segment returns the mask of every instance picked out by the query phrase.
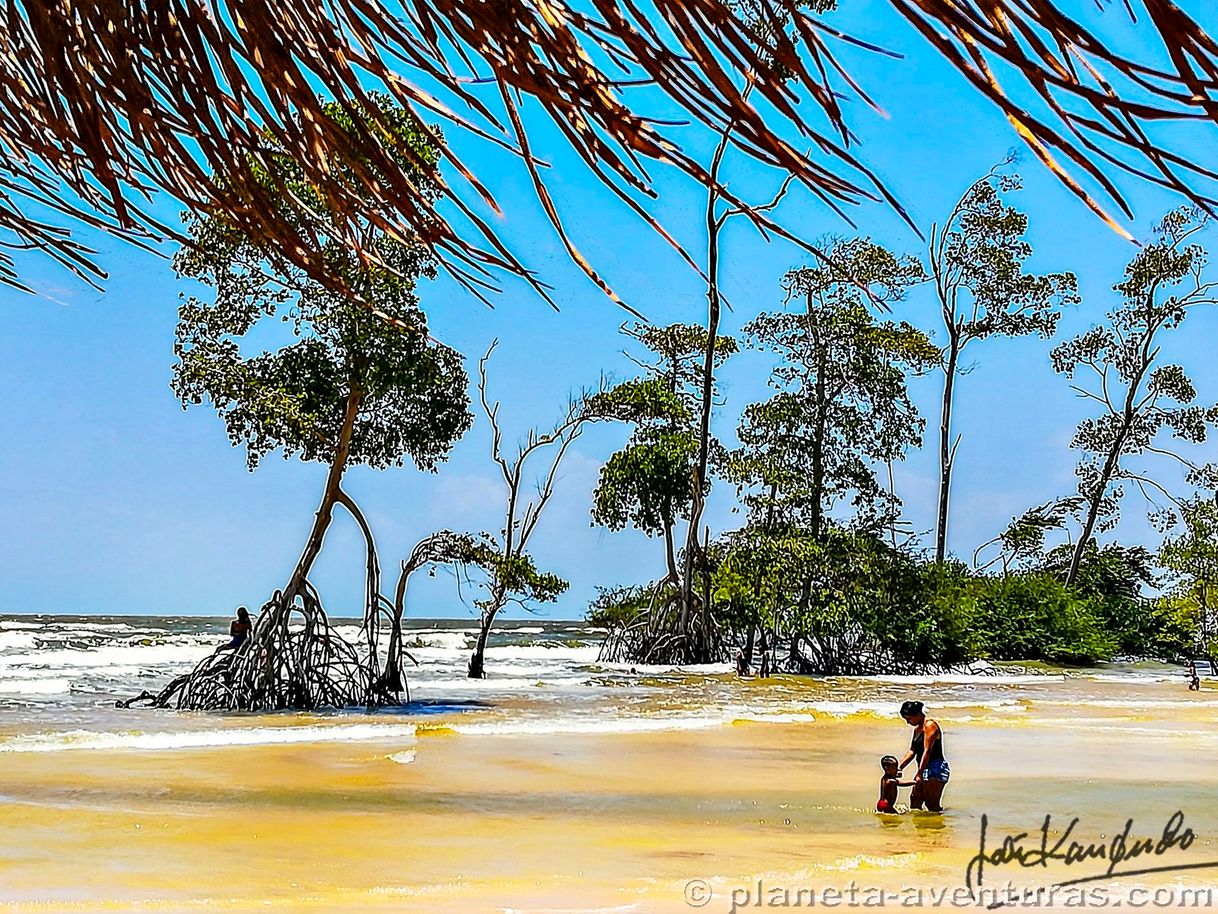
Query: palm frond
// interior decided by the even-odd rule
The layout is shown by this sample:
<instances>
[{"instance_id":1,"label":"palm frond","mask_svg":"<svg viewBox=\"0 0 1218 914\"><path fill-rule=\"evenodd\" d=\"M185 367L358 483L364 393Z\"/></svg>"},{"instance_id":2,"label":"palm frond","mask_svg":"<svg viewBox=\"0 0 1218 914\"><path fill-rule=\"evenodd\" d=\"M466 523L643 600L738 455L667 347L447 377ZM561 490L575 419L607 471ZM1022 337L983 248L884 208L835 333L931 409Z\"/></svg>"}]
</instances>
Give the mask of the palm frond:
<instances>
[{"instance_id":1,"label":"palm frond","mask_svg":"<svg viewBox=\"0 0 1218 914\"><path fill-rule=\"evenodd\" d=\"M478 134L522 156L543 205L575 261L612 294L567 233L532 152L521 111L527 105L545 113L592 172L677 247L642 203L657 193L647 163L670 165L706 184L712 176L676 142L678 126L646 115L646 101L658 90L692 122L721 131L729 125L738 151L784 172L834 208L874 198L904 213L899 202L854 153L842 97L863 94L864 78L848 73L839 56L842 47L874 46L845 34L798 0L752 0L748 22L724 0L465 0L402 1L328 0L296 4L265 0L3 0L0 71L0 282L21 283L11 252L38 247L92 282L105 274L65 228L74 219L143 240L179 234L149 215L149 195L161 190L200 212L222 212L251 237L263 239L319 280L333 282L307 242L268 205L266 186L242 176L274 145L294 152L334 213L352 212L358 195L334 175L350 172L375 197L385 232L421 238L456 277L481 294L504 272L521 276L546 291L479 210L500 211L489 186L446 144L442 153L457 181L439 204L412 181L375 123L350 135L320 113L327 97L367 109L370 92L382 90L439 130ZM1119 229L1104 202L1132 215L1112 176L1121 169L1211 207L1214 170L1154 138L1160 121L1218 121L1218 46L1195 20L1169 0L1131 0L1115 15L1143 14L1137 28L1164 48L1160 62L1125 57L1051 0L888 0L981 94L1000 108L1033 151L1083 201ZM766 227L771 217L721 189L721 197ZM755 22L786 23L758 47ZM360 248L352 223L347 243Z\"/></svg>"}]
</instances>

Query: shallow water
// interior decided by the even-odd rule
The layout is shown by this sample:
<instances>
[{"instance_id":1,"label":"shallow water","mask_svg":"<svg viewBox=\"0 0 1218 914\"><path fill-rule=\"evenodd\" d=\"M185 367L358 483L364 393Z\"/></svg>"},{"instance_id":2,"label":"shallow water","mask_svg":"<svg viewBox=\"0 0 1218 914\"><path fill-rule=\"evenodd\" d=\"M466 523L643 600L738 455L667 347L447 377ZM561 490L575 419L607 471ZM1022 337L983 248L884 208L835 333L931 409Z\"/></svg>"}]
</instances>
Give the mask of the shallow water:
<instances>
[{"instance_id":1,"label":"shallow water","mask_svg":"<svg viewBox=\"0 0 1218 914\"><path fill-rule=\"evenodd\" d=\"M1177 808L1197 834L1192 846L1136 861L1147 866L1218 861L1218 816L1214 812L1217 689L1188 693L1179 668L1151 665L908 678L739 680L723 668L635 670L596 663L596 634L574 623L517 623L491 642L485 683L463 678L472 622L413 622L412 704L376 714L209 715L114 709L113 700L165 682L222 641L222 619L0 618L0 910L188 910L691 911L705 886L707 911L808 906L810 890L921 892L962 885L986 815L992 848L1007 833L1030 832L1034 844L1047 814L1053 841L1076 815L1076 840L1106 843L1132 818L1132 834L1158 837ZM910 733L893 712L908 696L922 699L943 727L953 772L944 816L873 814L880 754L902 752ZM1218 868L1096 882L1129 904L1138 889L1208 887ZM1021 870L991 867L986 884L1042 885L1105 871L1105 861Z\"/></svg>"}]
</instances>

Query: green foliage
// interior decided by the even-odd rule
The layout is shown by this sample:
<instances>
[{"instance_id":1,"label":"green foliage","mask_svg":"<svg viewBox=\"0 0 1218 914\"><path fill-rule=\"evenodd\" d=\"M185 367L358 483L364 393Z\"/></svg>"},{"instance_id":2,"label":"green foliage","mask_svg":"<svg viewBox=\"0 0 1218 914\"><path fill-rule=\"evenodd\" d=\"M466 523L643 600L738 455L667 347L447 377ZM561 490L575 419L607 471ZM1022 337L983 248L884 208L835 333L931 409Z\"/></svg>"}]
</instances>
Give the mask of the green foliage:
<instances>
[{"instance_id":1,"label":"green foliage","mask_svg":"<svg viewBox=\"0 0 1218 914\"><path fill-rule=\"evenodd\" d=\"M1187 597L1145 599L1141 589L1152 580L1148 553L1139 547L1110 546L1090 553L1076 588L1064 584L1060 566L998 575L975 573L959 563L931 563L894 548L871 534L828 526L819 538L790 527L767 531L753 524L720 539L713 547L713 605L719 625L741 642L753 628L796 644L801 667L808 672L845 675L909 671L962 664L978 659L1043 662L1078 665L1108 660L1119 654L1173 661L1189 655L1196 638L1198 607Z\"/></svg>"},{"instance_id":2,"label":"green foliage","mask_svg":"<svg viewBox=\"0 0 1218 914\"><path fill-rule=\"evenodd\" d=\"M585 619L589 625L597 628L612 629L625 627L637 621L651 604L654 588L646 585L637 585L609 588L598 588L597 596L592 600Z\"/></svg>"},{"instance_id":3,"label":"green foliage","mask_svg":"<svg viewBox=\"0 0 1218 914\"><path fill-rule=\"evenodd\" d=\"M1048 534L1065 528L1069 519L1083 508L1083 499L1079 496L1071 496L1050 501L1030 509L1012 520L1011 524L997 537L983 544L976 550L974 558L982 570L987 570L999 564L1003 573L1008 573L1013 568L1027 568L1039 565L1044 562ZM991 547L998 547L998 554L981 565L980 558Z\"/></svg>"},{"instance_id":4,"label":"green foliage","mask_svg":"<svg viewBox=\"0 0 1218 914\"><path fill-rule=\"evenodd\" d=\"M482 608L493 606L497 609L505 602L515 602L523 606L527 602L554 602L569 586L568 582L553 573L539 571L530 555L523 553L505 555L502 549L492 538L484 535L477 543L467 559L468 563L480 567L486 572L491 583L491 589L501 591L502 596L497 602L494 593L476 603Z\"/></svg>"},{"instance_id":5,"label":"green foliage","mask_svg":"<svg viewBox=\"0 0 1218 914\"><path fill-rule=\"evenodd\" d=\"M1022 188L1018 174L991 174L974 184L957 205L941 233L936 234L931 249L931 262L951 344L959 350L970 341L995 336L1019 336L1035 334L1047 340L1054 334L1063 307L1078 303L1077 278L1071 273L1034 274L1025 271L1026 262L1034 251L1025 237L1029 218L1004 202L1003 195Z\"/></svg>"},{"instance_id":6,"label":"green foliage","mask_svg":"<svg viewBox=\"0 0 1218 914\"><path fill-rule=\"evenodd\" d=\"M1166 536L1158 551L1158 561L1168 574L1171 598L1178 603L1189 604L1195 608L1196 622L1201 637L1207 641L1212 640L1215 630L1215 601L1218 596L1218 500L1212 497L1198 496L1180 503L1180 529L1176 533Z\"/></svg>"},{"instance_id":7,"label":"green foliage","mask_svg":"<svg viewBox=\"0 0 1218 914\"><path fill-rule=\"evenodd\" d=\"M676 518L688 516L692 490L691 466L697 452L695 435L689 431L649 430L636 432L626 447L612 455L601 470L593 501L592 515L595 522L612 530L621 530L629 524L651 536L660 535L672 526Z\"/></svg>"},{"instance_id":8,"label":"green foliage","mask_svg":"<svg viewBox=\"0 0 1218 914\"><path fill-rule=\"evenodd\" d=\"M1188 466L1190 481L1197 483L1214 476L1212 467L1195 465L1179 454L1175 442L1198 444L1205 442L1209 427L1218 421L1218 405L1195 405L1196 390L1181 366L1161 362L1163 332L1180 328L1190 308L1215 302L1209 283L1202 280L1207 260L1204 250L1191 240L1205 225L1205 217L1186 208L1166 216L1155 239L1140 249L1126 268L1124 280L1114 286L1125 302L1108 314L1108 321L1052 349L1053 368L1074 382L1081 375L1091 380L1089 387L1077 382L1073 388L1082 396L1098 404L1099 415L1082 421L1070 445L1084 454L1078 466L1078 489L1088 506L1077 548L1076 565L1094 530L1110 530L1117 522L1125 484L1135 485L1146 495L1165 491L1152 472L1150 457L1172 457Z\"/></svg>"},{"instance_id":9,"label":"green foliage","mask_svg":"<svg viewBox=\"0 0 1218 914\"><path fill-rule=\"evenodd\" d=\"M747 407L737 433L742 446L725 461L725 475L737 484L754 520L764 517L801 525L816 535L837 501L849 497L859 517L886 518L896 507L890 494L878 481L874 465L902 458L907 447L918 445L924 425L907 394L906 371L922 371L937 361L938 352L925 335L905 322L878 321L868 307L878 301L896 301L923 273L913 258L899 258L865 239L836 242L827 253L827 264L788 273L784 281L790 298L803 304L802 312L763 313L745 327L751 345L780 357L770 383L779 391L771 400Z\"/></svg>"},{"instance_id":10,"label":"green foliage","mask_svg":"<svg viewBox=\"0 0 1218 914\"><path fill-rule=\"evenodd\" d=\"M631 524L650 536L670 535L677 518L689 516L693 498L693 468L699 452L695 417L700 413L703 360L708 337L705 329L692 325L677 324L661 327L637 324L622 329L628 336L642 344L651 355L638 363L644 374L640 378L628 380L588 399L587 409L589 416L624 422L634 427L626 447L611 456L601 471L593 498L593 522L617 531ZM715 362L717 366L738 350L734 338L717 337ZM670 568L674 560L670 546L668 556Z\"/></svg>"},{"instance_id":11,"label":"green foliage","mask_svg":"<svg viewBox=\"0 0 1218 914\"><path fill-rule=\"evenodd\" d=\"M326 463L335 460L348 407L358 408L350 443L349 461L377 467L400 465L407 456L423 469L433 469L471 424L466 377L459 353L430 339L417 296L418 279L434 276L434 266L422 242L381 231L384 216L371 206L363 216L368 260L361 260L336 234L341 215L326 211L322 197L304 179L300 164L284 153L271 157L273 175L251 164L255 178L269 188L285 188L276 199L281 214L316 242L311 255L327 262L364 299L362 303L327 290L277 253L247 237L220 216L189 214L186 218L189 241L175 259L176 272L215 290L213 303L190 298L180 309L172 387L185 406L211 402L225 423L231 441L246 448L251 469L270 451ZM430 194L441 192L433 168L439 155L433 139L409 113L382 101L376 129L392 129L402 162ZM335 102L324 109L339 127L352 131L351 114ZM245 342L272 346L257 354L245 355L241 347ZM338 174L354 188L359 186L352 175ZM362 113L365 127L373 127L372 115Z\"/></svg>"},{"instance_id":12,"label":"green foliage","mask_svg":"<svg viewBox=\"0 0 1218 914\"><path fill-rule=\"evenodd\" d=\"M870 535L829 527L816 538L793 527L774 533L750 526L725 538L717 545L713 592L715 611L722 625L745 634L752 625L795 639L807 669L825 674L852 674L890 670L912 670L928 665L949 665L971 660L969 617L950 599L929 598L927 567Z\"/></svg>"},{"instance_id":13,"label":"green foliage","mask_svg":"<svg viewBox=\"0 0 1218 914\"><path fill-rule=\"evenodd\" d=\"M1043 571L987 579L976 596L976 613L972 619L982 656L996 660L1043 660L1056 663L1086 664L1111 658L1118 648L1116 639L1104 628L1097 599L1081 598L1054 575Z\"/></svg>"}]
</instances>

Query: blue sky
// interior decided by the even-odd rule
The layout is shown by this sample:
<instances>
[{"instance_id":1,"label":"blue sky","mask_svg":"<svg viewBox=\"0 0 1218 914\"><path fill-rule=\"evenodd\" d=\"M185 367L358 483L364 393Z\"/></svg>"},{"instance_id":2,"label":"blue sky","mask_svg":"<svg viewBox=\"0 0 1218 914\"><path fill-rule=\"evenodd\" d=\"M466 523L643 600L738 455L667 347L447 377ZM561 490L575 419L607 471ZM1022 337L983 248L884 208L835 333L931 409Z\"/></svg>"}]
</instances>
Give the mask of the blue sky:
<instances>
[{"instance_id":1,"label":"blue sky","mask_svg":"<svg viewBox=\"0 0 1218 914\"><path fill-rule=\"evenodd\" d=\"M252 475L209 408L183 411L168 389L178 295L191 290L174 278L168 261L105 238L84 236L99 247L111 277L100 294L39 259L24 260L24 275L41 296L0 289L5 331L0 336L0 499L0 613L226 613L239 603L258 606L288 575L308 531L325 468L271 457ZM500 339L490 374L509 441L557 416L569 391L595 382L601 373L631 375L617 328L627 315L602 296L566 258L519 166L475 141L460 138L460 149L504 206L501 235L555 290L557 313L521 284L509 282L490 310L444 277L423 289L433 334L466 355L470 372L492 339ZM851 104L861 157L878 172L923 228L944 215L967 186L1017 143L1009 126L880 2L856 2L838 15L841 26L907 54L898 62L854 52L849 57L891 119ZM1023 509L1074 489L1071 434L1087 408L1050 369L1047 343L1035 339L984 343L970 354L977 363L958 390L957 427L964 435L957 462L950 549L964 558ZM553 163L549 184L578 245L627 301L658 323L704 321L705 290L697 275L587 174L534 112L536 150ZM481 418L439 472L351 470L348 487L370 517L387 570L420 538L438 528L493 530L501 526L502 485L489 458L487 429ZM597 586L642 581L662 571L660 545L633 531L611 533L589 525L590 495L599 467L628 434L622 427L596 426L570 451L557 494L533 541L536 559L571 581L570 591L543 617L579 618ZM1025 189L1012 199L1030 215L1035 269L1075 271L1084 301L1062 319L1059 339L1094 325L1117 300L1110 290L1134 248L1100 223L1038 164L1024 161ZM722 279L731 308L723 330L733 332L760 310L780 306L780 276L808 258L790 243L766 243L739 221L728 230ZM937 475L933 434L940 378L934 374L911 384L929 427L926 445L898 468L897 485L911 523L930 543ZM333 527L315 579L331 612L347 614L360 606L362 553L354 528L344 517ZM702 250L702 192L685 179L658 171L657 215L692 251ZM721 373L726 404L715 417L715 431L730 442L742 406L766 395L766 359L745 352ZM1218 316L1197 313L1169 346L1171 357L1193 370L1201 401L1218 401L1218 385L1210 368ZM785 225L807 239L856 232L806 195L792 194L778 214ZM859 231L898 251L921 252L924 244L893 213L877 203L854 209ZM464 616L474 611L458 602L451 577L419 580L407 607L414 616ZM1135 209L1134 234L1144 238L1159 215L1179 202L1129 178L1118 179ZM762 200L780 179L739 158L730 165L732 186ZM1127 542L1155 542L1140 503L1131 496L1116 536ZM731 490L718 486L707 517L715 532L737 525ZM897 308L898 316L932 330L936 312L926 289ZM1213 135L1188 138L1188 152L1211 160L1216 152ZM1103 18L1119 38L1129 39L1117 6ZM708 141L691 131L681 141L700 151ZM160 211L171 216L179 207L163 200Z\"/></svg>"}]
</instances>

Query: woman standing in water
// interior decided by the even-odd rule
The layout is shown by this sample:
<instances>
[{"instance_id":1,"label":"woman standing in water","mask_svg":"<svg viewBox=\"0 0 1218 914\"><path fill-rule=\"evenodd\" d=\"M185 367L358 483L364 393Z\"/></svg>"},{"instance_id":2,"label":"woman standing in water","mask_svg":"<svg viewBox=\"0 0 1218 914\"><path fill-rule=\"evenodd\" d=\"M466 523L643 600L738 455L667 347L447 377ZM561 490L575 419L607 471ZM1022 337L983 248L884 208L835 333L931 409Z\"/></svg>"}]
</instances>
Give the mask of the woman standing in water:
<instances>
[{"instance_id":1,"label":"woman standing in water","mask_svg":"<svg viewBox=\"0 0 1218 914\"><path fill-rule=\"evenodd\" d=\"M914 735L908 752L900 763L899 769L903 770L911 761L916 760L918 765L910 798L910 808L921 809L924 805L931 812L942 812L941 798L950 776L950 769L944 754L942 730L936 722L926 717L923 702L910 700L903 703L900 709L901 716L914 730Z\"/></svg>"}]
</instances>

